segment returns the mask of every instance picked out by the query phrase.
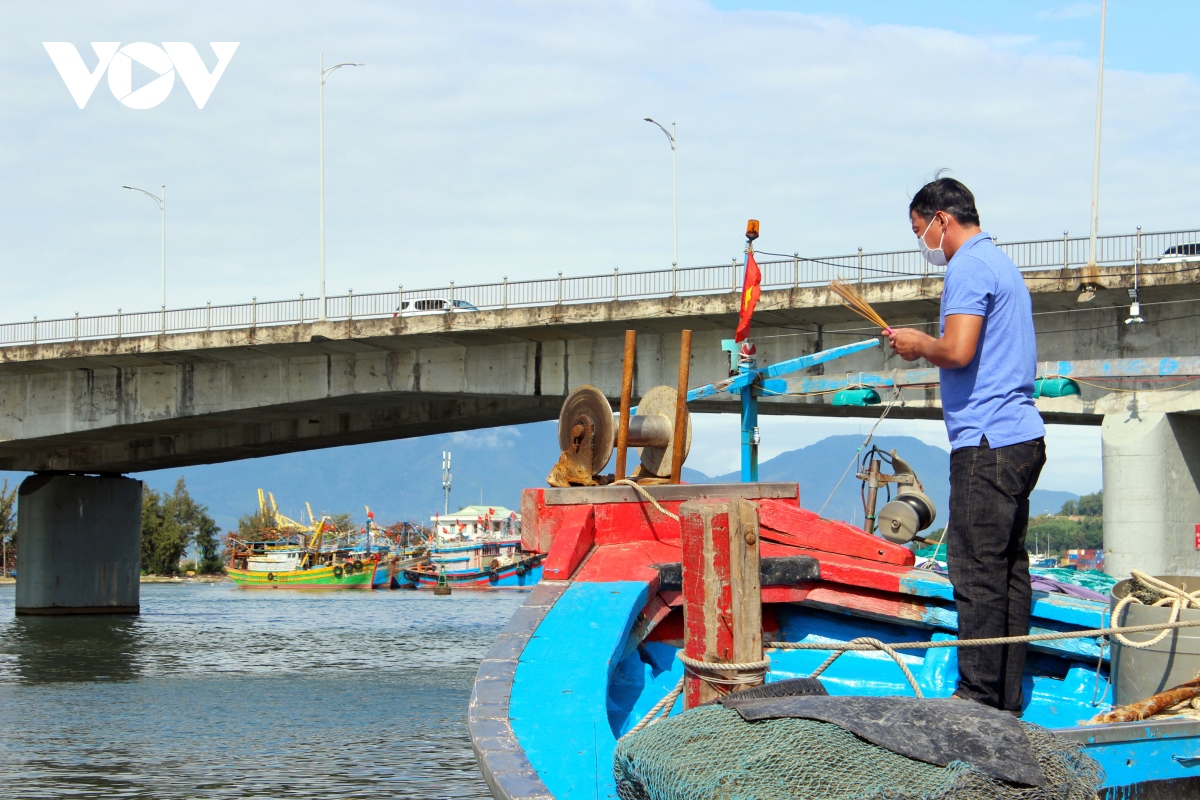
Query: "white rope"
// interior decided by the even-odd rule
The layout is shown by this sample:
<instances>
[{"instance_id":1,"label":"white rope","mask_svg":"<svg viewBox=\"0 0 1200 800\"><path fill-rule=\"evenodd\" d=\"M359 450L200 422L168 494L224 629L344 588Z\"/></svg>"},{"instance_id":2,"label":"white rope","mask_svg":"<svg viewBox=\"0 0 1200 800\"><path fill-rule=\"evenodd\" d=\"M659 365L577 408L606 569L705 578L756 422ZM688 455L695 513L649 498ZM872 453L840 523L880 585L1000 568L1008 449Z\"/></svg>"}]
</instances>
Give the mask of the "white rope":
<instances>
[{"instance_id":1,"label":"white rope","mask_svg":"<svg viewBox=\"0 0 1200 800\"><path fill-rule=\"evenodd\" d=\"M615 482L611 485L624 485L632 488L645 500L652 504L654 508L664 515L678 522L680 517L666 509L643 487L636 482L630 479L623 479Z\"/></svg>"},{"instance_id":2,"label":"white rope","mask_svg":"<svg viewBox=\"0 0 1200 800\"><path fill-rule=\"evenodd\" d=\"M866 438L856 451L851 461L818 512L818 516L822 515L827 505L831 501L850 470L858 463L859 455L871 440L878 426L887 416L897 399L901 398L901 391L899 387L893 387L893 393L881 415L872 427Z\"/></svg>"},{"instance_id":3,"label":"white rope","mask_svg":"<svg viewBox=\"0 0 1200 800\"><path fill-rule=\"evenodd\" d=\"M895 652L895 646L891 646L877 639L866 637L862 637L852 640L849 644L860 644L869 645L871 649L881 650L890 656L899 667L910 684L917 698L923 700L924 696L915 678L908 667L903 661L899 654ZM831 654L809 677L816 678L821 674L847 650L840 650Z\"/></svg>"},{"instance_id":4,"label":"white rope","mask_svg":"<svg viewBox=\"0 0 1200 800\"><path fill-rule=\"evenodd\" d=\"M1172 610L1168 621L1172 623L1177 621L1183 608L1200 608L1200 591L1191 593L1137 570L1131 570L1131 574L1134 579L1151 588L1161 591L1165 596L1151 605L1157 608L1169 604ZM1120 633L1115 633L1115 637L1122 645L1136 649L1147 649L1159 643L1169 635L1171 629L1163 629L1157 636L1144 642L1133 642ZM1112 623L1118 623L1123 617L1123 610L1132 603L1145 604L1134 595L1130 584L1126 596L1119 601L1110 618Z\"/></svg>"},{"instance_id":5,"label":"white rope","mask_svg":"<svg viewBox=\"0 0 1200 800\"><path fill-rule=\"evenodd\" d=\"M770 666L770 658L765 658L759 661L745 662L708 662L691 658L681 651L677 653L677 658L688 668L698 671L737 672L764 671Z\"/></svg>"},{"instance_id":6,"label":"white rope","mask_svg":"<svg viewBox=\"0 0 1200 800\"><path fill-rule=\"evenodd\" d=\"M648 712L637 724L620 738L623 739L638 732L656 721L656 717L665 710L663 718L667 717L685 686L685 678L681 678L675 687Z\"/></svg>"},{"instance_id":7,"label":"white rope","mask_svg":"<svg viewBox=\"0 0 1200 800\"><path fill-rule=\"evenodd\" d=\"M1200 626L1200 619L1196 620L1156 623L1134 626L1112 627L1074 631L962 640L920 641L888 644L894 650L929 649L951 647L990 646L1081 638L1094 638L1123 633L1134 633L1195 627ZM764 649L796 650L868 651L880 649L860 638L848 643L810 643L774 642L764 645Z\"/></svg>"}]
</instances>

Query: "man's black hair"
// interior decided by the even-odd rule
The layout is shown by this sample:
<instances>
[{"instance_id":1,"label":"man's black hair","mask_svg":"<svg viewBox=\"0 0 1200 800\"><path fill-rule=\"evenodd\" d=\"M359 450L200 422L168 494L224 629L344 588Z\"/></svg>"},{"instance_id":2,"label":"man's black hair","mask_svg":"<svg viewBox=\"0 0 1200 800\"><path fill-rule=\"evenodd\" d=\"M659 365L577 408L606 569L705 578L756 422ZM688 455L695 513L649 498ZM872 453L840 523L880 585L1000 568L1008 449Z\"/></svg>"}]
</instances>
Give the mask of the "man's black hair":
<instances>
[{"instance_id":1,"label":"man's black hair","mask_svg":"<svg viewBox=\"0 0 1200 800\"><path fill-rule=\"evenodd\" d=\"M930 221L937 211L942 211L954 217L960 225L973 225L978 226L980 222L973 195L967 187L959 181L951 178L938 178L923 186L913 197L909 206L910 213L914 212L924 220Z\"/></svg>"}]
</instances>

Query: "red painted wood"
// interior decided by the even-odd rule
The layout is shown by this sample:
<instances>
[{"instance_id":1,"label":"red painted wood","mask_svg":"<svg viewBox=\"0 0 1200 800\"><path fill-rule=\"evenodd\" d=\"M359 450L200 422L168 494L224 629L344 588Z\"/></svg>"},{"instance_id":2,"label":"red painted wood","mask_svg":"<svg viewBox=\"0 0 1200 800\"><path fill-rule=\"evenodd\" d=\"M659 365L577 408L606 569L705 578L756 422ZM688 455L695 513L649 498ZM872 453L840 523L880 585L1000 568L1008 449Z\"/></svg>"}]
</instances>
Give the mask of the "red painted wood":
<instances>
[{"instance_id":1,"label":"red painted wood","mask_svg":"<svg viewBox=\"0 0 1200 800\"><path fill-rule=\"evenodd\" d=\"M684 652L689 658L708 661L713 657L733 662L733 617L730 569L730 524L731 504L727 499L685 502L681 515L682 545L682 587L684 600L685 640ZM693 708L704 702L701 679L688 674L685 681L684 708ZM708 543L705 530L706 516L709 522Z\"/></svg>"},{"instance_id":2,"label":"red painted wood","mask_svg":"<svg viewBox=\"0 0 1200 800\"><path fill-rule=\"evenodd\" d=\"M595 539L595 521L592 505L569 506L554 537L543 567L543 578L549 580L568 580L593 546Z\"/></svg>"},{"instance_id":3,"label":"red painted wood","mask_svg":"<svg viewBox=\"0 0 1200 800\"><path fill-rule=\"evenodd\" d=\"M623 544L597 546L574 576L575 581L591 582L642 581L651 583L651 592L658 592L658 573L651 564L679 562L681 552L678 547L651 541L642 541Z\"/></svg>"},{"instance_id":4,"label":"red painted wood","mask_svg":"<svg viewBox=\"0 0 1200 800\"><path fill-rule=\"evenodd\" d=\"M670 604L659 594L653 594L639 616L643 621L647 635L655 629L673 610Z\"/></svg>"},{"instance_id":5,"label":"red painted wood","mask_svg":"<svg viewBox=\"0 0 1200 800\"><path fill-rule=\"evenodd\" d=\"M775 585L762 587L761 596L763 604L774 603L796 603L805 601L814 583L806 582L792 586ZM766 610L764 604L764 619L765 621Z\"/></svg>"},{"instance_id":6,"label":"red painted wood","mask_svg":"<svg viewBox=\"0 0 1200 800\"><path fill-rule=\"evenodd\" d=\"M684 638L684 619L681 607L673 607L670 614L653 629L646 640L670 643L677 647L682 647Z\"/></svg>"},{"instance_id":7,"label":"red painted wood","mask_svg":"<svg viewBox=\"0 0 1200 800\"><path fill-rule=\"evenodd\" d=\"M822 518L815 513L775 500L759 500L760 535L764 540L803 548L847 555L878 562L909 566L915 562L915 555L906 548L868 534L846 523Z\"/></svg>"},{"instance_id":8,"label":"red painted wood","mask_svg":"<svg viewBox=\"0 0 1200 800\"><path fill-rule=\"evenodd\" d=\"M540 488L523 490L520 504L522 527L522 547L526 552L537 553L547 553L550 548L553 534L561 517L551 512L544 502L545 490Z\"/></svg>"},{"instance_id":9,"label":"red painted wood","mask_svg":"<svg viewBox=\"0 0 1200 800\"><path fill-rule=\"evenodd\" d=\"M846 587L828 584L822 581L809 591L805 604L829 608L840 611L849 611L858 615L886 621L906 620L925 625L931 611L927 604L913 601L901 596L867 589Z\"/></svg>"}]
</instances>

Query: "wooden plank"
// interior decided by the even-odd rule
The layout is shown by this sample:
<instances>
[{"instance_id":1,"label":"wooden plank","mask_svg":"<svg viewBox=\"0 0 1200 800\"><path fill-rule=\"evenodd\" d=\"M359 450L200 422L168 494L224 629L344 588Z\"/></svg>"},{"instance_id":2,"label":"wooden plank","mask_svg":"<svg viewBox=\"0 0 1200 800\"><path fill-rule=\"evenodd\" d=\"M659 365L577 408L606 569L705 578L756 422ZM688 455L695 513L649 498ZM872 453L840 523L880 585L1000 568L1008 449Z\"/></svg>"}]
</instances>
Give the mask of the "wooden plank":
<instances>
[{"instance_id":1,"label":"wooden plank","mask_svg":"<svg viewBox=\"0 0 1200 800\"><path fill-rule=\"evenodd\" d=\"M825 519L810 511L776 501L764 500L758 504L760 509L759 520L763 538L768 541L813 550L851 556L879 563L909 566L915 563L915 555L906 548L869 534L846 523Z\"/></svg>"},{"instance_id":2,"label":"wooden plank","mask_svg":"<svg viewBox=\"0 0 1200 800\"><path fill-rule=\"evenodd\" d=\"M729 548L730 552L730 582L734 662L751 662L763 659L762 640L762 623L758 510L755 503L744 499L734 499L730 508Z\"/></svg>"},{"instance_id":3,"label":"wooden plank","mask_svg":"<svg viewBox=\"0 0 1200 800\"><path fill-rule=\"evenodd\" d=\"M592 505L572 507L566 511L561 524L555 534L543 567L543 578L547 580L569 580L576 569L595 543L595 518Z\"/></svg>"},{"instance_id":4,"label":"wooden plank","mask_svg":"<svg viewBox=\"0 0 1200 800\"><path fill-rule=\"evenodd\" d=\"M761 588L759 582L757 511L753 502L742 499L704 499L685 503L680 507L685 638L684 654L693 659L712 663L762 660ZM684 708L692 708L726 693L727 686L706 680L689 672L685 683Z\"/></svg>"}]
</instances>

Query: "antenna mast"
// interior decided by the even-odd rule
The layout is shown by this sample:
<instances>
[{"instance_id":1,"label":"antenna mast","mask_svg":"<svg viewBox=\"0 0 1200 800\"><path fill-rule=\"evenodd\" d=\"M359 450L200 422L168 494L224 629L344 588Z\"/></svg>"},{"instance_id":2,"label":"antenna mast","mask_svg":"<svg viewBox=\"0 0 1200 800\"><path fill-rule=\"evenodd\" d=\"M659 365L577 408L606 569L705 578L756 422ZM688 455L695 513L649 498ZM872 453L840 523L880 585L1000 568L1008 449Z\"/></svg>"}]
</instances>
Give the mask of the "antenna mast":
<instances>
[{"instance_id":1,"label":"antenna mast","mask_svg":"<svg viewBox=\"0 0 1200 800\"><path fill-rule=\"evenodd\" d=\"M447 451L443 451L442 468L442 484L444 491L444 515L448 516L448 507L451 488L451 452Z\"/></svg>"}]
</instances>

